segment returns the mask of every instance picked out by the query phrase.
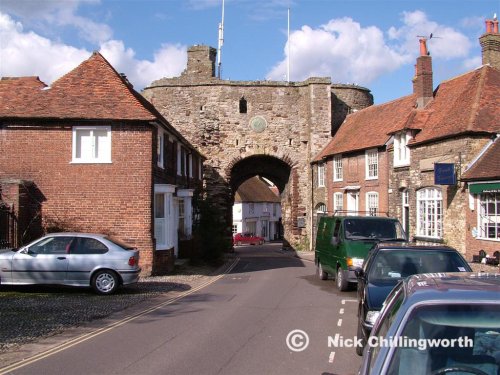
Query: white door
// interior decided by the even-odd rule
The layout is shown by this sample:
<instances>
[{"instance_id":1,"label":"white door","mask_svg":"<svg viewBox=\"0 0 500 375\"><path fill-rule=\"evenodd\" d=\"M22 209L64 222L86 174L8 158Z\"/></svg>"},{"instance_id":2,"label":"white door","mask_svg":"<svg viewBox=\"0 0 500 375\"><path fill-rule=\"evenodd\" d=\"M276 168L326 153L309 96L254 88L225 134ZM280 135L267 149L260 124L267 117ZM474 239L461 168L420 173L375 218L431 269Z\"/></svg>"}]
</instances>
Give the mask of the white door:
<instances>
[{"instance_id":1,"label":"white door","mask_svg":"<svg viewBox=\"0 0 500 375\"><path fill-rule=\"evenodd\" d=\"M349 214L357 214L357 213L359 209L359 192L348 192L347 195L347 208L349 212Z\"/></svg>"}]
</instances>

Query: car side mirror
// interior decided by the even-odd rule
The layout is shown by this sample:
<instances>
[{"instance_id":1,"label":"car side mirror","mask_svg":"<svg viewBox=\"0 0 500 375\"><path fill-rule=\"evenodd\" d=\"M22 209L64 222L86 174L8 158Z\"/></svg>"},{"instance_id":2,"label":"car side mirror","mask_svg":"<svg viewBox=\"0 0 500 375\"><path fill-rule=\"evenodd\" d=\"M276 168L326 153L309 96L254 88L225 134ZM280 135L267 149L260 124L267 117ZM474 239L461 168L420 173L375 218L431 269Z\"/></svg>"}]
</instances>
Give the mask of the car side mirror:
<instances>
[{"instance_id":1,"label":"car side mirror","mask_svg":"<svg viewBox=\"0 0 500 375\"><path fill-rule=\"evenodd\" d=\"M362 268L358 267L354 269L354 272L357 278L360 279L358 278L363 278L365 275L364 270Z\"/></svg>"}]
</instances>

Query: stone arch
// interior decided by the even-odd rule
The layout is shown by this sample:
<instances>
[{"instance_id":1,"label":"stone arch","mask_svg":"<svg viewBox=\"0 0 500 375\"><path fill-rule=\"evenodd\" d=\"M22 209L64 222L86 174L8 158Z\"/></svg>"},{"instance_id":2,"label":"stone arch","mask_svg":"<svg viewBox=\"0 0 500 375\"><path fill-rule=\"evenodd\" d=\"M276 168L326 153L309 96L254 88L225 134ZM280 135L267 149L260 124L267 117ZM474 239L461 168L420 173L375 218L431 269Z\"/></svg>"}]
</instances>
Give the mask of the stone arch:
<instances>
[{"instance_id":1,"label":"stone arch","mask_svg":"<svg viewBox=\"0 0 500 375\"><path fill-rule=\"evenodd\" d=\"M281 158L276 156L264 154L255 154L244 157L239 156L231 161L225 171L226 177L229 182L234 193L243 182L256 175L267 178L276 185L281 194L284 190L289 181L292 169L295 165L289 157L285 157Z\"/></svg>"}]
</instances>

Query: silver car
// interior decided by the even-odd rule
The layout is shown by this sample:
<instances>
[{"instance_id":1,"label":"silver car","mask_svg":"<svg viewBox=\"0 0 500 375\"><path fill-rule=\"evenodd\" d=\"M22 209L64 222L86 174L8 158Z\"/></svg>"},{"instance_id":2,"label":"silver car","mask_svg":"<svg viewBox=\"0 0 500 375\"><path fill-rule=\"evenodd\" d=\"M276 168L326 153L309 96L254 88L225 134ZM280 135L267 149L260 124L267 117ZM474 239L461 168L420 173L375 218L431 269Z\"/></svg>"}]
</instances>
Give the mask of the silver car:
<instances>
[{"instance_id":1,"label":"silver car","mask_svg":"<svg viewBox=\"0 0 500 375\"><path fill-rule=\"evenodd\" d=\"M67 233L51 233L19 249L5 250L0 250L0 284L4 285L55 284L74 286L90 286L99 294L105 295L114 293L119 286L135 283L138 281L140 271L138 250L113 237L97 234Z\"/></svg>"}]
</instances>

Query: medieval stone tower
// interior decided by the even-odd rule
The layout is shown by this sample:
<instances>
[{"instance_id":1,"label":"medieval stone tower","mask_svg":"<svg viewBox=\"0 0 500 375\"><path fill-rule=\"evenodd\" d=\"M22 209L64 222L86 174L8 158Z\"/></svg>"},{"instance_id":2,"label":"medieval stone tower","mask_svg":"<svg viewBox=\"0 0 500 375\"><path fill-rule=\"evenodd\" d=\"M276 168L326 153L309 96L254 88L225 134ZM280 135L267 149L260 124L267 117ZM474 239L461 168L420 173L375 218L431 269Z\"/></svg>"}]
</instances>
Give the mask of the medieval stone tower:
<instances>
[{"instance_id":1,"label":"medieval stone tower","mask_svg":"<svg viewBox=\"0 0 500 375\"><path fill-rule=\"evenodd\" d=\"M227 235L231 236L232 212L234 193L242 182L255 175L266 177L277 185L281 194L284 237L294 248L308 248L312 224L312 176L310 162L328 142L334 129L340 125L348 113L374 104L368 89L351 85L332 85L330 78L310 78L302 82L248 81L234 81L222 80L215 77L216 49L206 46L193 46L188 51L187 69L179 77L159 79L143 90L143 94L167 120L207 157L204 168L204 181L209 195L220 207L227 221Z\"/></svg>"}]
</instances>

